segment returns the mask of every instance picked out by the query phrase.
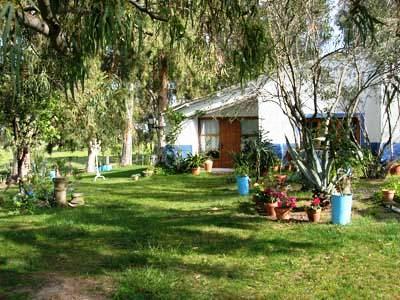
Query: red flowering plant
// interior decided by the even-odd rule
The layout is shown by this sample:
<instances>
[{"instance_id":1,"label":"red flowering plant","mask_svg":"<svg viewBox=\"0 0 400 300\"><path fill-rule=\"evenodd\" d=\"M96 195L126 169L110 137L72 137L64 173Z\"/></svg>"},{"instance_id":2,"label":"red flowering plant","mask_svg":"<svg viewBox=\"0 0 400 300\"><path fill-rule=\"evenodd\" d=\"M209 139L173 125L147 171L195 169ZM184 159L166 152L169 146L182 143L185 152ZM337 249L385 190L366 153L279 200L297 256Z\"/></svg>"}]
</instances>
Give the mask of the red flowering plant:
<instances>
[{"instance_id":1,"label":"red flowering plant","mask_svg":"<svg viewBox=\"0 0 400 300\"><path fill-rule=\"evenodd\" d=\"M267 203L273 203L277 201L278 200L276 197L277 192L270 188L262 189L264 188L260 185L255 185L255 199L262 202Z\"/></svg>"},{"instance_id":2,"label":"red flowering plant","mask_svg":"<svg viewBox=\"0 0 400 300\"><path fill-rule=\"evenodd\" d=\"M296 197L285 197L278 200L278 207L281 208L288 208L292 209L297 207L297 201Z\"/></svg>"},{"instance_id":3,"label":"red flowering plant","mask_svg":"<svg viewBox=\"0 0 400 300\"><path fill-rule=\"evenodd\" d=\"M321 202L322 202L320 198L318 197L314 197L313 200L312 200L310 205L307 209L310 211L317 211L321 210Z\"/></svg>"}]
</instances>

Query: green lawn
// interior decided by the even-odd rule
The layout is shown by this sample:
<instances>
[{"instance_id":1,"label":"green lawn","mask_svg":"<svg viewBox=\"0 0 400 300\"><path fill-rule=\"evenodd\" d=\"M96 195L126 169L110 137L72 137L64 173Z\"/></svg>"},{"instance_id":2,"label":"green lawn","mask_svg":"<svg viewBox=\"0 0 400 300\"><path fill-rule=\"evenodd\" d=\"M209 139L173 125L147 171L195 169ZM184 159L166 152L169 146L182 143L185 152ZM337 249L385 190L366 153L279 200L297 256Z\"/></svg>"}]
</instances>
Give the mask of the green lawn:
<instances>
[{"instance_id":1,"label":"green lawn","mask_svg":"<svg viewBox=\"0 0 400 300\"><path fill-rule=\"evenodd\" d=\"M11 215L7 209L0 209L0 299L28 299L54 291L69 293L66 299L73 297L91 299L237 299L324 299L329 298L392 299L400 296L400 227L398 215L386 212L375 202L360 199L379 185L359 183L352 225L341 227L328 224L284 223L269 221L253 212L246 204L247 199L237 196L234 185L223 176L206 176L194 177L190 175L163 176L159 175L134 182L129 178L138 169L121 169L106 174L107 180L93 183L92 177L83 179L78 185L78 190L85 193L86 206L74 209L39 209L32 215Z\"/></svg>"}]
</instances>

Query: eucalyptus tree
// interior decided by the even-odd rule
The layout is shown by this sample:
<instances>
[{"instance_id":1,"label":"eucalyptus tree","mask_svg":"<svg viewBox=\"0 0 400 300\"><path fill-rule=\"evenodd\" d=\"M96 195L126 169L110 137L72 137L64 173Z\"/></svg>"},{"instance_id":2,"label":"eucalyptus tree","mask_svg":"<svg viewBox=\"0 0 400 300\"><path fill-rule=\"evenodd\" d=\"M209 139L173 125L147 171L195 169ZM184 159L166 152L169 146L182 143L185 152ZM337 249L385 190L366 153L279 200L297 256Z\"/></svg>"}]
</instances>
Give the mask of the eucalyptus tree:
<instances>
[{"instance_id":1,"label":"eucalyptus tree","mask_svg":"<svg viewBox=\"0 0 400 300\"><path fill-rule=\"evenodd\" d=\"M16 174L20 179L26 175L30 165L30 153L35 146L43 139L51 138L57 134L55 123L54 112L57 108L57 97L51 87L51 82L48 72L48 65L38 59L32 48L21 48L24 50L13 55L20 55L23 63L14 65L16 69L12 72L6 68L1 68L2 74L0 78L0 123L4 130L8 132L11 137L11 144L14 151L14 156L16 164ZM15 81L17 75L22 80ZM15 57L11 57L14 61L18 61ZM18 87L12 83L14 82L18 83Z\"/></svg>"},{"instance_id":2,"label":"eucalyptus tree","mask_svg":"<svg viewBox=\"0 0 400 300\"><path fill-rule=\"evenodd\" d=\"M63 80L64 87L73 93L79 81L83 87L88 68L87 59L96 55L104 55L107 49L135 48L137 53L142 52L144 58L149 52L149 61L156 62L155 72L147 78L154 84L146 84L142 86L150 87L157 100L157 115L160 125L164 123L163 116L168 103L167 90L168 74L191 74L182 80L180 86L193 85L201 93L208 86L218 87L216 81L223 83L238 79L242 80L256 76L264 71L265 61L268 57L268 37L264 35L263 27L265 23L259 13L261 1L255 0L244 1L236 0L196 0L170 1L101 0L63 1L39 0L35 1L1 1L0 28L2 32L2 56L6 57L19 46L15 41L18 37L21 28L29 28L45 38L47 42L43 47L48 51L48 59L58 63L60 76ZM149 51L143 46L146 37L152 37L158 41L158 47ZM188 71L173 72L181 61L196 62ZM165 138L162 126L159 126L159 147L163 146ZM191 59L181 60L183 56ZM36 41L28 41L34 45ZM142 59L141 64L147 64Z\"/></svg>"},{"instance_id":3,"label":"eucalyptus tree","mask_svg":"<svg viewBox=\"0 0 400 300\"><path fill-rule=\"evenodd\" d=\"M73 98L60 93L60 100L58 103L58 109L57 116L60 121L58 127L60 134L58 140L54 143L69 148L70 146L79 148L84 147L88 148L87 172L93 173L96 172L95 159L94 154L90 146L96 140L101 142L102 150L112 148L114 144L119 144L122 138L120 133L124 123L123 121L124 109L125 90L117 90L113 87L113 83L108 77L100 68L100 63L98 59L92 59L90 63L84 89L79 86L75 87Z\"/></svg>"}]
</instances>

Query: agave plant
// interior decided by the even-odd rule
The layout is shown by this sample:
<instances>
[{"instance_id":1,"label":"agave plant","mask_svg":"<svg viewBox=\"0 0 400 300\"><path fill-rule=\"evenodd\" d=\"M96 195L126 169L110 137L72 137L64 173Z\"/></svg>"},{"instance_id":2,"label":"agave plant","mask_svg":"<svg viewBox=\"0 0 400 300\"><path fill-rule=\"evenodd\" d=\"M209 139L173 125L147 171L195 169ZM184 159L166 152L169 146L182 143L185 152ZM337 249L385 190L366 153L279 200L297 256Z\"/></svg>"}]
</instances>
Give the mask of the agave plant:
<instances>
[{"instance_id":1,"label":"agave plant","mask_svg":"<svg viewBox=\"0 0 400 300\"><path fill-rule=\"evenodd\" d=\"M325 147L317 152L310 137L308 137L308 146L304 150L304 156L294 149L290 144L287 138L286 139L288 150L292 158L298 169L315 189L317 191L329 196L336 191L336 185L345 178L351 175L351 170L338 170L337 174L332 175L333 171L334 159L330 152L329 147Z\"/></svg>"}]
</instances>

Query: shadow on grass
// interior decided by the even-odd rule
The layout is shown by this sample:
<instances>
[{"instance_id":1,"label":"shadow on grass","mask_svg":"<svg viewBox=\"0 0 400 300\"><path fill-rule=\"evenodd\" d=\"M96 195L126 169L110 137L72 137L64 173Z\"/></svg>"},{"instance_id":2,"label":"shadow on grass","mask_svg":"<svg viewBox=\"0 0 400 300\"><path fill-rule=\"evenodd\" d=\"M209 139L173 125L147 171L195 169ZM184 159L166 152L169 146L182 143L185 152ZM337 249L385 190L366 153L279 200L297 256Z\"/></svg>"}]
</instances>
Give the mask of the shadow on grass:
<instances>
[{"instance_id":1,"label":"shadow on grass","mask_svg":"<svg viewBox=\"0 0 400 300\"><path fill-rule=\"evenodd\" d=\"M385 207L383 203L379 194L374 194L368 198L363 198L359 197L357 201L359 205L357 205L353 208L353 212L354 212L364 217L369 217L379 222L396 221L400 221L400 214L395 212L390 209ZM400 202L397 206L400 207Z\"/></svg>"},{"instance_id":2,"label":"shadow on grass","mask_svg":"<svg viewBox=\"0 0 400 300\"><path fill-rule=\"evenodd\" d=\"M140 276L134 272L133 278L143 277L150 267L162 273L174 272L174 277L179 281L188 274L198 274L219 279L239 279L251 280L253 275L252 270L239 265L240 260L263 256L273 259L283 259L298 252L318 252L331 251L340 246L340 242L334 239L326 240L298 240L296 236L289 233L277 233L276 228L262 227L262 234L258 234L265 220L252 216L237 214L237 194L229 189L223 178L211 177L196 178L189 175L156 177L150 179L145 179L136 184L132 182L114 182L94 184L84 181L79 184L87 199L88 206L73 210L51 209L38 211L32 218L41 219L20 227L13 225L18 217L8 216L1 219L0 228L0 240L3 245L10 245L20 251L15 252L3 248L0 272L0 278L9 278L0 282L2 287L6 293L12 293L21 277L36 280L39 273L67 272L73 275L83 274L96 275L112 272L124 272L133 268L144 272ZM204 262L203 257L215 257L225 255L234 261L238 260L238 265L222 262ZM187 206L180 209L173 206L165 208L151 204L157 201L178 205L187 202ZM115 179L127 177L138 169L113 172ZM147 289L144 294L150 296L156 296L159 289L157 283ZM211 210L215 202L222 203L218 210ZM174 288L167 283L164 291L173 292ZM196 207L197 202L204 201L205 208ZM19 261L17 267L10 262ZM192 295L189 286L187 293Z\"/></svg>"}]
</instances>

